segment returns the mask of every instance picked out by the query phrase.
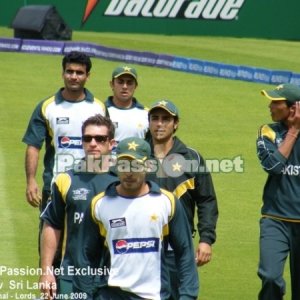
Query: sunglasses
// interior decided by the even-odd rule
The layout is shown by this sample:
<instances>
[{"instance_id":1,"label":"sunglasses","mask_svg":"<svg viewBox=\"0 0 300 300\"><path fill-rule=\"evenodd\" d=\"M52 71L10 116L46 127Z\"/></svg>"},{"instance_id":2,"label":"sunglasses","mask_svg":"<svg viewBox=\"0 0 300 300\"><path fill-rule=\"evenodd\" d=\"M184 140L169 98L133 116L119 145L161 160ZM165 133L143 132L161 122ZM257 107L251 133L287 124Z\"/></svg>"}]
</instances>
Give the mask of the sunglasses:
<instances>
[{"instance_id":1,"label":"sunglasses","mask_svg":"<svg viewBox=\"0 0 300 300\"><path fill-rule=\"evenodd\" d=\"M108 139L109 137L106 135L94 135L96 136L88 135L83 135L82 138L83 142L89 143L90 142L91 142L94 138L97 143L105 143Z\"/></svg>"}]
</instances>

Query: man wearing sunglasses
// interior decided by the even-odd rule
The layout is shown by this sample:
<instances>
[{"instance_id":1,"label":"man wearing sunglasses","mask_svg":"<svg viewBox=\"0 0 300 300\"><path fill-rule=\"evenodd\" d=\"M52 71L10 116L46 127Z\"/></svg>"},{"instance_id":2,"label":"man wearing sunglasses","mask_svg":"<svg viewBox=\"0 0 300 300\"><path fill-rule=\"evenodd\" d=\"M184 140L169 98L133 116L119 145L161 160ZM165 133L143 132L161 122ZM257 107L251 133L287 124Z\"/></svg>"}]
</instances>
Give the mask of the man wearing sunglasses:
<instances>
[{"instance_id":1,"label":"man wearing sunglasses","mask_svg":"<svg viewBox=\"0 0 300 300\"><path fill-rule=\"evenodd\" d=\"M79 167L64 173L60 173L56 178L52 188L51 200L41 215L44 224L41 236L41 266L43 274L40 278L40 287L43 295L49 297L43 299L54 299L55 294L58 293L58 299L67 299L67 296L72 296L72 279L75 272L74 267L74 259L77 251L81 251L82 242L78 236L78 232L84 218L86 209L90 203L92 197L96 194L103 191L109 184L118 178L108 173L109 165L110 152L114 144L114 126L109 118L100 115L96 115L87 119L82 126L82 136L83 148L85 152L85 159L80 162ZM63 238L63 247L61 264L59 269L52 270L53 259L62 236Z\"/></svg>"},{"instance_id":2,"label":"man wearing sunglasses","mask_svg":"<svg viewBox=\"0 0 300 300\"><path fill-rule=\"evenodd\" d=\"M114 95L108 97L105 103L108 113L114 124L116 129L115 136L117 143L123 139L129 137L135 137L144 138L148 130L148 114L147 110L134 96L135 91L138 86L137 73L135 69L129 66L119 66L112 71L112 78L109 84Z\"/></svg>"}]
</instances>

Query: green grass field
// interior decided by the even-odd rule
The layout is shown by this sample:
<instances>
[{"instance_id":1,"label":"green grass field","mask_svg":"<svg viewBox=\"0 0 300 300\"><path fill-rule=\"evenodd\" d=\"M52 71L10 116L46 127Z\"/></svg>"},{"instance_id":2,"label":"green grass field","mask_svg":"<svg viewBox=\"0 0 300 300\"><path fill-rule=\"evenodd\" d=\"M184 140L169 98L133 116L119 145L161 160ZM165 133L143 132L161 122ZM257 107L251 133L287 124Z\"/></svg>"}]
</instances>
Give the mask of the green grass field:
<instances>
[{"instance_id":1,"label":"green grass field","mask_svg":"<svg viewBox=\"0 0 300 300\"><path fill-rule=\"evenodd\" d=\"M271 86L254 83L214 78L157 68L135 65L139 75L139 86L135 96L146 105L164 97L173 100L180 108L181 120L178 136L189 145L199 150L206 159L232 159L240 155L244 162L244 172L212 173L218 198L220 214L217 230L217 241L213 249L213 261L200 269L201 289L199 300L256 300L260 284L256 274L258 258L258 221L260 216L261 196L266 174L261 170L256 155L255 140L258 127L263 123L270 121L267 101L260 94L260 90ZM36 268L38 264L37 243L38 221L38 211L27 204L25 197L24 153L25 147L21 140L33 109L39 100L53 93L62 85L61 70L61 56L55 56L0 52L1 107L0 158L0 216L1 220L0 233L1 237L0 256L0 295L7 292L13 300L16 292L32 293L38 295L37 291L26 286L27 281L31 284L37 281L37 276L26 276L10 275L3 271L4 267L17 268ZM300 42L223 38L162 36L146 35L74 32L73 39L126 49L143 50L159 53L172 54L220 62L285 70L298 71ZM108 84L112 69L121 63L94 59L92 73L87 86L98 97L104 100L111 92ZM0 37L13 37L13 32L9 29L0 27ZM289 299L289 275L286 271L287 287L287 299Z\"/></svg>"}]
</instances>

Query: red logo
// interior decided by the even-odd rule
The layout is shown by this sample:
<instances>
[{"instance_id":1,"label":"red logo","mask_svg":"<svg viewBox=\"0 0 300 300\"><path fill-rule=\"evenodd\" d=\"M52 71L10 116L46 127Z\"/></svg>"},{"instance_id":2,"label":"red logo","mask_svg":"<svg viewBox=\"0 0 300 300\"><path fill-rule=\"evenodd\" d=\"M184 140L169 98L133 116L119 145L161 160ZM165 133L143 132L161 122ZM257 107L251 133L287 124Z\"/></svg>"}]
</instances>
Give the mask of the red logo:
<instances>
[{"instance_id":1,"label":"red logo","mask_svg":"<svg viewBox=\"0 0 300 300\"><path fill-rule=\"evenodd\" d=\"M115 245L115 247L118 253L123 253L127 252L127 241L123 240L118 240Z\"/></svg>"},{"instance_id":2,"label":"red logo","mask_svg":"<svg viewBox=\"0 0 300 300\"><path fill-rule=\"evenodd\" d=\"M97 4L100 1L98 0L87 0L86 6L83 18L82 19L82 24L84 24L88 19L95 8Z\"/></svg>"},{"instance_id":3,"label":"red logo","mask_svg":"<svg viewBox=\"0 0 300 300\"><path fill-rule=\"evenodd\" d=\"M63 148L68 147L69 147L71 143L71 139L70 138L65 136L66 137L62 137L61 139L61 143L62 147L65 147Z\"/></svg>"}]
</instances>

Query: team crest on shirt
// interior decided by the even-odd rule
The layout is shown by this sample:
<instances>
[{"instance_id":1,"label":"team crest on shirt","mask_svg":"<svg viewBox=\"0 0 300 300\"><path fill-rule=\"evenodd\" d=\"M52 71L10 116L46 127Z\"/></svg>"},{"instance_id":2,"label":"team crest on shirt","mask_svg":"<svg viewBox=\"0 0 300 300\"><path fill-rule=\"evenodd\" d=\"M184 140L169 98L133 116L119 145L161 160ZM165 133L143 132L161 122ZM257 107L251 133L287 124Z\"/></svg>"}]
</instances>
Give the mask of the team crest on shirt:
<instances>
[{"instance_id":1,"label":"team crest on shirt","mask_svg":"<svg viewBox=\"0 0 300 300\"><path fill-rule=\"evenodd\" d=\"M113 219L109 220L110 226L111 228L115 228L124 227L126 226L126 219L124 218L115 218L117 219Z\"/></svg>"},{"instance_id":2,"label":"team crest on shirt","mask_svg":"<svg viewBox=\"0 0 300 300\"><path fill-rule=\"evenodd\" d=\"M56 120L56 124L60 125L63 124L69 124L69 117L57 117Z\"/></svg>"},{"instance_id":3,"label":"team crest on shirt","mask_svg":"<svg viewBox=\"0 0 300 300\"><path fill-rule=\"evenodd\" d=\"M73 195L73 200L87 200L88 195L90 191L91 190L89 190L85 188L80 188L72 191Z\"/></svg>"},{"instance_id":4,"label":"team crest on shirt","mask_svg":"<svg viewBox=\"0 0 300 300\"><path fill-rule=\"evenodd\" d=\"M154 214L150 215L150 221L155 222L157 222L159 219L158 214L157 216L154 212Z\"/></svg>"}]
</instances>

